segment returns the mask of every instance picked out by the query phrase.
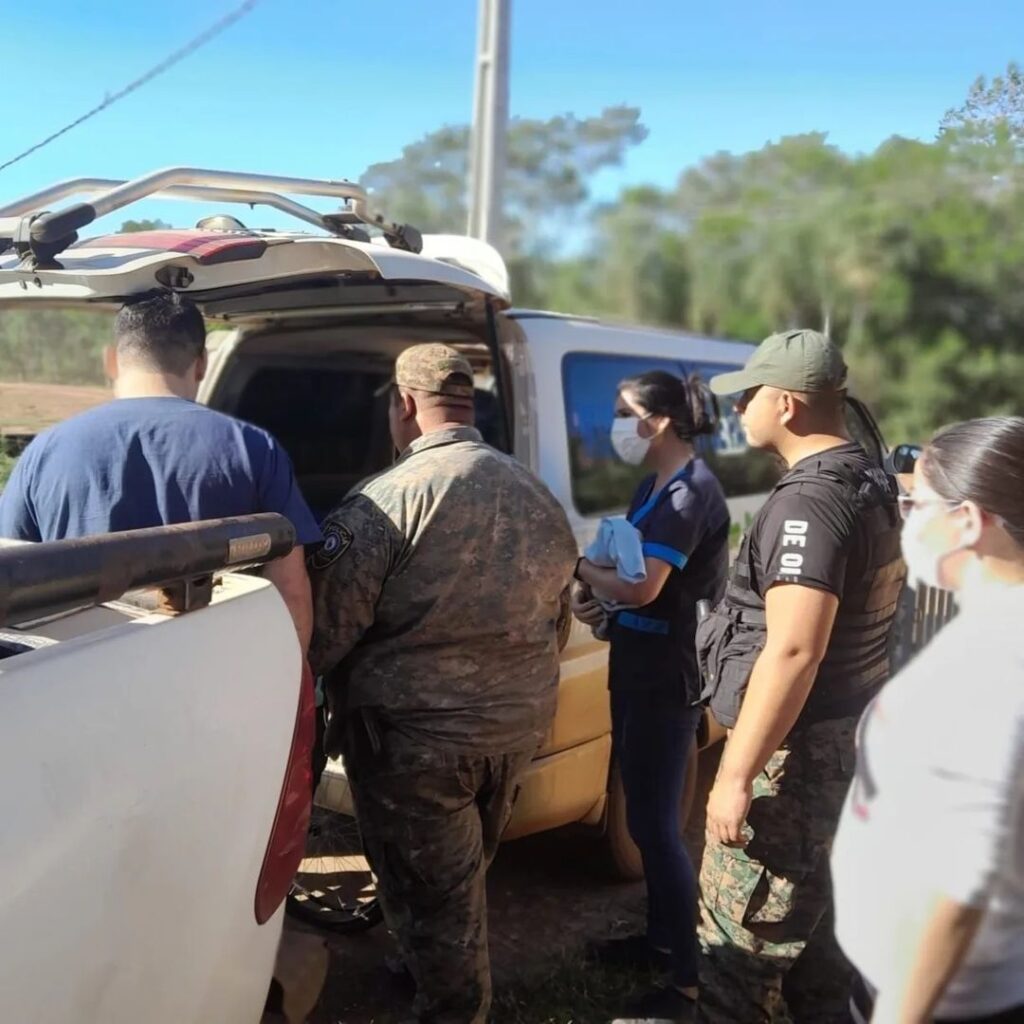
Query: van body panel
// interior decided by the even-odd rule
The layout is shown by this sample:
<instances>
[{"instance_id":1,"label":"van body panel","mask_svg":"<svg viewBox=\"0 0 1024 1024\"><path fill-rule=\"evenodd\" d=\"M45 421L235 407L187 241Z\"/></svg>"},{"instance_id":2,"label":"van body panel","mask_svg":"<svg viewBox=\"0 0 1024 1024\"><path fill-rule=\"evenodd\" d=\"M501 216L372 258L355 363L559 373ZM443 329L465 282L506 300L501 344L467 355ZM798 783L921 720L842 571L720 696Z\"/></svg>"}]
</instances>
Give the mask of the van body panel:
<instances>
[{"instance_id":1,"label":"van body panel","mask_svg":"<svg viewBox=\"0 0 1024 1024\"><path fill-rule=\"evenodd\" d=\"M518 311L496 315L497 340L508 377L514 454L545 482L565 508L581 550L594 537L601 515L579 513L573 499L563 365L567 356L586 353L643 360L670 360L684 367L704 364L734 368L744 362L752 346L672 332L613 326L582 319ZM610 710L607 686L607 645L593 638L589 629L574 621L561 660L557 712L517 801L509 837L533 833L573 821L598 821L605 803L611 759ZM400 329L372 325L292 328L285 324L249 327L230 340L211 380L204 385L203 400L225 411L237 413L244 383L258 366L321 364L326 369L341 359L354 359L367 369L386 369L401 349L414 341L439 340L445 329L422 324ZM343 764L336 760L328 765L317 799L321 804L347 814L353 810ZM479 334L449 326L449 341L464 350L487 378L487 350Z\"/></svg>"},{"instance_id":2,"label":"van body panel","mask_svg":"<svg viewBox=\"0 0 1024 1024\"><path fill-rule=\"evenodd\" d=\"M609 733L583 744L534 760L523 776L511 819L503 838L512 839L583 821L603 799L607 785L607 772L611 756L611 737Z\"/></svg>"},{"instance_id":3,"label":"van body panel","mask_svg":"<svg viewBox=\"0 0 1024 1024\"><path fill-rule=\"evenodd\" d=\"M581 552L594 537L602 515L580 513L574 500L568 439L569 435L563 367L566 356L579 352L642 360L676 360L684 365L698 363L740 367L753 350L752 346L672 332L614 326L588 320L513 311L506 318L513 322L522 356L515 377L517 386L524 380L534 392L529 407L534 420L529 449L530 465L565 507ZM547 752L571 750L573 742L585 742L584 737L599 726L610 740L604 747L591 749L585 759L561 758L550 763L534 785L520 794L509 835L522 835L543 830L551 814L546 802L568 791L600 819L607 791L611 759L611 726L607 671L608 646L592 637L589 628L574 620L568 643L562 653L560 690L556 715L537 764L543 762ZM749 499L755 509L763 496ZM554 780L554 773L568 778Z\"/></svg>"}]
</instances>

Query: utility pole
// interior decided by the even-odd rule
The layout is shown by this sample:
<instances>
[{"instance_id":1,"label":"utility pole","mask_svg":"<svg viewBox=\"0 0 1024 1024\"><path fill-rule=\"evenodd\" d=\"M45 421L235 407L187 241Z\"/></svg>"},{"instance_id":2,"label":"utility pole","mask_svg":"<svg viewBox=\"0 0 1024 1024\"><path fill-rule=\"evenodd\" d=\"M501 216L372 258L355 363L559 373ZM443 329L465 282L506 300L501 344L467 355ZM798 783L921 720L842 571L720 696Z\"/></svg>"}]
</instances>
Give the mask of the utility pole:
<instances>
[{"instance_id":1,"label":"utility pole","mask_svg":"<svg viewBox=\"0 0 1024 1024\"><path fill-rule=\"evenodd\" d=\"M468 235L487 241L500 251L502 243L502 218L509 97L509 36L511 0L479 0L479 14L473 121L470 146Z\"/></svg>"}]
</instances>

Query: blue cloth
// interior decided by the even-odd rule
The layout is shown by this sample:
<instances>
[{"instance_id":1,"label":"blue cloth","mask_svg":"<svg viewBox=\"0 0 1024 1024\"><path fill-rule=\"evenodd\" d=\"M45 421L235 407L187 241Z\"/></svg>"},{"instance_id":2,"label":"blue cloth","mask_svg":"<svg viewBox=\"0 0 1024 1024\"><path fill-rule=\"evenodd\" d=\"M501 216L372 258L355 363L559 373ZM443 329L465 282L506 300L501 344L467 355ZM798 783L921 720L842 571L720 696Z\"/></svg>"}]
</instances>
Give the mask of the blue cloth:
<instances>
[{"instance_id":1,"label":"blue cloth","mask_svg":"<svg viewBox=\"0 0 1024 1024\"><path fill-rule=\"evenodd\" d=\"M647 940L655 947L670 950L673 982L682 987L698 985L698 951L696 933L697 883L694 868L680 833L679 817L690 745L694 743L701 710L687 705L680 687L672 686L656 689L612 689L611 700L614 757L619 765L625 794L628 829L642 856L648 896Z\"/></svg>"},{"instance_id":2,"label":"blue cloth","mask_svg":"<svg viewBox=\"0 0 1024 1024\"><path fill-rule=\"evenodd\" d=\"M646 579L647 574L643 550L643 540L639 531L623 517L609 517L601 520L596 537L585 550L585 557L594 565L616 569L619 578L630 583L637 583Z\"/></svg>"},{"instance_id":3,"label":"blue cloth","mask_svg":"<svg viewBox=\"0 0 1024 1024\"><path fill-rule=\"evenodd\" d=\"M190 401L174 397L118 399L57 425L33 440L18 461L0 499L0 536L31 541L48 541L261 512L279 512L294 524L299 545L319 542L321 531L299 490L288 455L269 433Z\"/></svg>"}]
</instances>

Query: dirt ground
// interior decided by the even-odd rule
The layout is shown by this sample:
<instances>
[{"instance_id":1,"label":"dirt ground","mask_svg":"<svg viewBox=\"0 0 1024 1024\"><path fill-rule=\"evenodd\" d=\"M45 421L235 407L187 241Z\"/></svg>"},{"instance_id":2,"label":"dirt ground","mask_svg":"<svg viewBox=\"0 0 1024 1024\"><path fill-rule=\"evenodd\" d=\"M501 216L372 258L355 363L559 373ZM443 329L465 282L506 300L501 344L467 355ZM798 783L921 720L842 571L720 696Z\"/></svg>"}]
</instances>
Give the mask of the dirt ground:
<instances>
[{"instance_id":1,"label":"dirt ground","mask_svg":"<svg viewBox=\"0 0 1024 1024\"><path fill-rule=\"evenodd\" d=\"M110 393L106 388L96 387L0 381L0 431L7 433L33 433L110 399Z\"/></svg>"},{"instance_id":2,"label":"dirt ground","mask_svg":"<svg viewBox=\"0 0 1024 1024\"><path fill-rule=\"evenodd\" d=\"M489 876L489 928L496 1005L491 1019L497 1024L589 1024L612 1019L603 1012L602 1002L615 1003L623 981L599 978L579 960L588 940L638 931L643 925L645 902L643 882L617 882L610 874L600 841L584 830L569 828L508 843L501 848ZM394 951L384 926L359 936L327 937L332 960L327 982L311 1024L399 1024L409 1019L409 993L386 971L384 956ZM697 864L703 845L703 809L715 768L717 750L703 756L697 796L685 837Z\"/></svg>"}]
</instances>

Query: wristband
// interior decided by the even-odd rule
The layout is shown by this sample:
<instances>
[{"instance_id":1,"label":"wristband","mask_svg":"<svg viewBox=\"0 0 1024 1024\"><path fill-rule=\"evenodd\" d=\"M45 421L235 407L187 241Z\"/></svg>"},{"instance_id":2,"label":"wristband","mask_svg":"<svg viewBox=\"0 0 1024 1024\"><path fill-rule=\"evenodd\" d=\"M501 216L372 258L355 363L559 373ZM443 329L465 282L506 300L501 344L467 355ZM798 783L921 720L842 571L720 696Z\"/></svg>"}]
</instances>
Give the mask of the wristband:
<instances>
[{"instance_id":1,"label":"wristband","mask_svg":"<svg viewBox=\"0 0 1024 1024\"><path fill-rule=\"evenodd\" d=\"M583 557L578 558L573 571L573 578L579 582L586 585L586 581L579 575L580 564L585 560Z\"/></svg>"}]
</instances>

